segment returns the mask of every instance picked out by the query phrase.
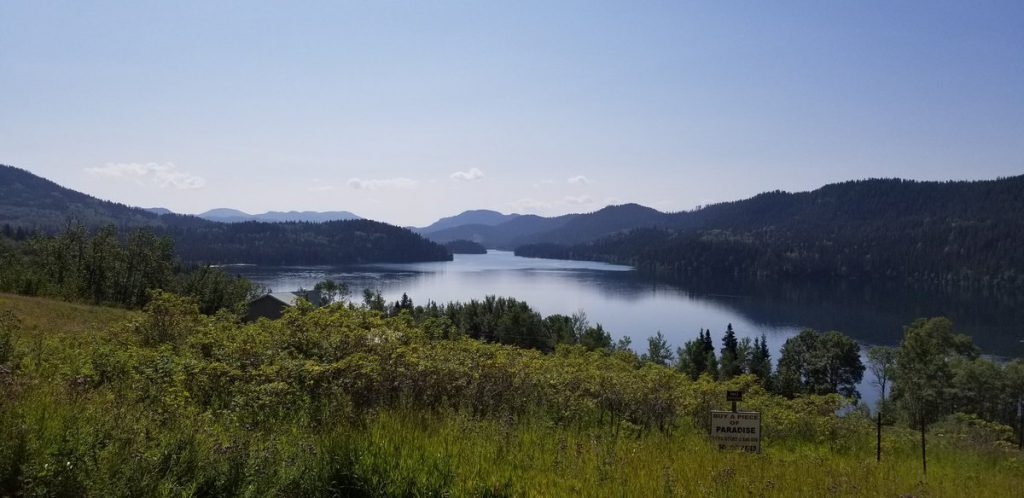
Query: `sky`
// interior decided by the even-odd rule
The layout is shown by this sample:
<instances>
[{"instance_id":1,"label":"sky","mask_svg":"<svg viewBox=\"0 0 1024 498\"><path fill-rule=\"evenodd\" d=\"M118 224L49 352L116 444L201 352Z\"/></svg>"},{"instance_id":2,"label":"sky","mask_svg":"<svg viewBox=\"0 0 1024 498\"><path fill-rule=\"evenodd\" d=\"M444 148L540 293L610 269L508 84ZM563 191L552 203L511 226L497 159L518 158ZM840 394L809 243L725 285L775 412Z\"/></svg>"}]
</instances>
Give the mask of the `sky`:
<instances>
[{"instance_id":1,"label":"sky","mask_svg":"<svg viewBox=\"0 0 1024 498\"><path fill-rule=\"evenodd\" d=\"M119 2L0 1L0 163L20 167L74 189L109 200L188 213L226 206L254 213L270 210L345 210L393 224L422 226L469 208L548 215L592 211L609 204L636 202L671 212L746 197L768 190L806 191L831 182L874 177L897 177L927 180L987 179L1024 173L1024 2L947 1L755 2L541 1Z\"/></svg>"}]
</instances>

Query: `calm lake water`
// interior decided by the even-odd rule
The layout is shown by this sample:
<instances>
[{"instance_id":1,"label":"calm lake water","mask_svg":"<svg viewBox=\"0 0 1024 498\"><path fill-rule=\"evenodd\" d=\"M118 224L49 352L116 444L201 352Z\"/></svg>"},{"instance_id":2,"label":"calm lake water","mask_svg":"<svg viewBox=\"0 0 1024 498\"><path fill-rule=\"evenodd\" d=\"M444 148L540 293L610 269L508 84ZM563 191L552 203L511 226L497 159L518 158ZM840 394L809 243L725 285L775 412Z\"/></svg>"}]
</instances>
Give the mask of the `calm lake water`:
<instances>
[{"instance_id":1,"label":"calm lake water","mask_svg":"<svg viewBox=\"0 0 1024 498\"><path fill-rule=\"evenodd\" d=\"M1006 357L1024 355L1024 306L1018 301L985 297L967 297L924 293L907 289L867 287L850 284L834 286L747 284L701 281L665 284L640 275L629 267L590 262L521 258L509 252L491 251L485 255L456 255L453 262L406 264L380 264L337 267L285 267L233 266L228 269L279 292L313 287L318 281L329 278L347 283L358 301L364 288L379 289L390 302L407 293L415 303L462 301L493 295L513 297L525 301L543 315L584 311L592 323L601 323L614 337L631 336L635 350L646 351L646 338L661 330L674 348L695 337L701 328L709 328L718 347L727 324L731 323L739 337L766 336L777 360L777 351L785 340L805 328L843 331L866 347L875 344L896 345L902 338L902 327L918 317L949 316L961 332L971 335L986 354ZM868 371L859 389L865 401L873 402L877 396Z\"/></svg>"}]
</instances>

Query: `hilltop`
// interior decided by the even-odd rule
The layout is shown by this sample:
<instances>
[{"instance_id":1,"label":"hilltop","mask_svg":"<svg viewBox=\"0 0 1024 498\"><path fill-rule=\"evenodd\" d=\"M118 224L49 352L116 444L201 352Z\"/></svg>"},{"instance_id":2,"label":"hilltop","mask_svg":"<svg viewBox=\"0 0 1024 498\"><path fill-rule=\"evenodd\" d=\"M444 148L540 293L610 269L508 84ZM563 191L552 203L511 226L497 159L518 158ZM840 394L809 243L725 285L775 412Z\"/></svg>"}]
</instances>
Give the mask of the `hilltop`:
<instances>
[{"instance_id":1,"label":"hilltop","mask_svg":"<svg viewBox=\"0 0 1024 498\"><path fill-rule=\"evenodd\" d=\"M80 223L92 230L108 225L123 229L145 228L174 240L176 253L188 262L221 263L249 263L275 265L307 265L390 262L442 261L451 259L451 254L442 246L400 227L369 220L328 221L323 223L293 222L274 223L253 221L238 223L219 223L194 216L175 214L159 214L139 208L102 200L61 186L22 169L0 165L0 227L6 227L2 233L11 233L16 228L54 233L64 228L69 222Z\"/></svg>"},{"instance_id":2,"label":"hilltop","mask_svg":"<svg viewBox=\"0 0 1024 498\"><path fill-rule=\"evenodd\" d=\"M594 237L595 230L571 236L564 226L561 234L547 234L515 248L520 256L597 260L628 264L674 278L797 278L807 280L854 279L884 279L955 288L1024 289L1024 194L1024 176L985 181L923 182L894 179L876 179L832 184L810 192L769 192L744 200L712 205L694 211L669 214L654 213L632 225L600 223L597 214L577 216L572 222L576 226L585 221L605 229L606 236Z\"/></svg>"}]
</instances>

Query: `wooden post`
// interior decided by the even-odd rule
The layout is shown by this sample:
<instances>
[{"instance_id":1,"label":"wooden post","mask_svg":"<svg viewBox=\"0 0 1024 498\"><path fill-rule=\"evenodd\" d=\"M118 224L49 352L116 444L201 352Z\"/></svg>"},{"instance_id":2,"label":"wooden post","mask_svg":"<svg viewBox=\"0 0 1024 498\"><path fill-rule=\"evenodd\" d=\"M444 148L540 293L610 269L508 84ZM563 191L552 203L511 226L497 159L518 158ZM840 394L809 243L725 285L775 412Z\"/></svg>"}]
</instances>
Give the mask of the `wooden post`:
<instances>
[{"instance_id":1,"label":"wooden post","mask_svg":"<svg viewBox=\"0 0 1024 498\"><path fill-rule=\"evenodd\" d=\"M727 391L726 393L727 401L732 402L732 412L735 413L737 412L737 402L742 400L743 392L741 391Z\"/></svg>"},{"instance_id":2,"label":"wooden post","mask_svg":"<svg viewBox=\"0 0 1024 498\"><path fill-rule=\"evenodd\" d=\"M924 419L923 413L920 419L921 442L922 456L922 463L923 475L926 480L927 472L926 449L926 439Z\"/></svg>"},{"instance_id":3,"label":"wooden post","mask_svg":"<svg viewBox=\"0 0 1024 498\"><path fill-rule=\"evenodd\" d=\"M1018 407L1019 429L1019 450L1024 451L1024 396L1021 396L1018 401Z\"/></svg>"},{"instance_id":4,"label":"wooden post","mask_svg":"<svg viewBox=\"0 0 1024 498\"><path fill-rule=\"evenodd\" d=\"M880 463L881 459L881 451L882 429L882 414L879 408L877 415L877 431L876 462Z\"/></svg>"}]
</instances>

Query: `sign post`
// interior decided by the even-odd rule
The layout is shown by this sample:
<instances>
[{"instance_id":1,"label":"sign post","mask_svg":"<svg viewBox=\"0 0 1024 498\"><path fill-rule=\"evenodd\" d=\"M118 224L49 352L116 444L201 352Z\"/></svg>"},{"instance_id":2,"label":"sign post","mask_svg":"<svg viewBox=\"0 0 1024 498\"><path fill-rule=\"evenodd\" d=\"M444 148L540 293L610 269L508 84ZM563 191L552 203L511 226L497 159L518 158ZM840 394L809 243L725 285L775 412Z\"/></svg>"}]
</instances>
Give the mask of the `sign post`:
<instances>
[{"instance_id":1,"label":"sign post","mask_svg":"<svg viewBox=\"0 0 1024 498\"><path fill-rule=\"evenodd\" d=\"M737 402L742 400L743 391L727 391L726 396L727 401L732 402L732 412L737 412Z\"/></svg>"},{"instance_id":2,"label":"sign post","mask_svg":"<svg viewBox=\"0 0 1024 498\"><path fill-rule=\"evenodd\" d=\"M1018 401L1018 407L1019 429L1019 449L1024 451L1024 396L1021 396Z\"/></svg>"},{"instance_id":3,"label":"sign post","mask_svg":"<svg viewBox=\"0 0 1024 498\"><path fill-rule=\"evenodd\" d=\"M732 403L732 411L711 410L711 438L718 446L720 450L734 449L755 453L760 453L761 449L760 441L761 423L759 412L738 412L736 403L742 400L742 391L728 391L726 400Z\"/></svg>"}]
</instances>

